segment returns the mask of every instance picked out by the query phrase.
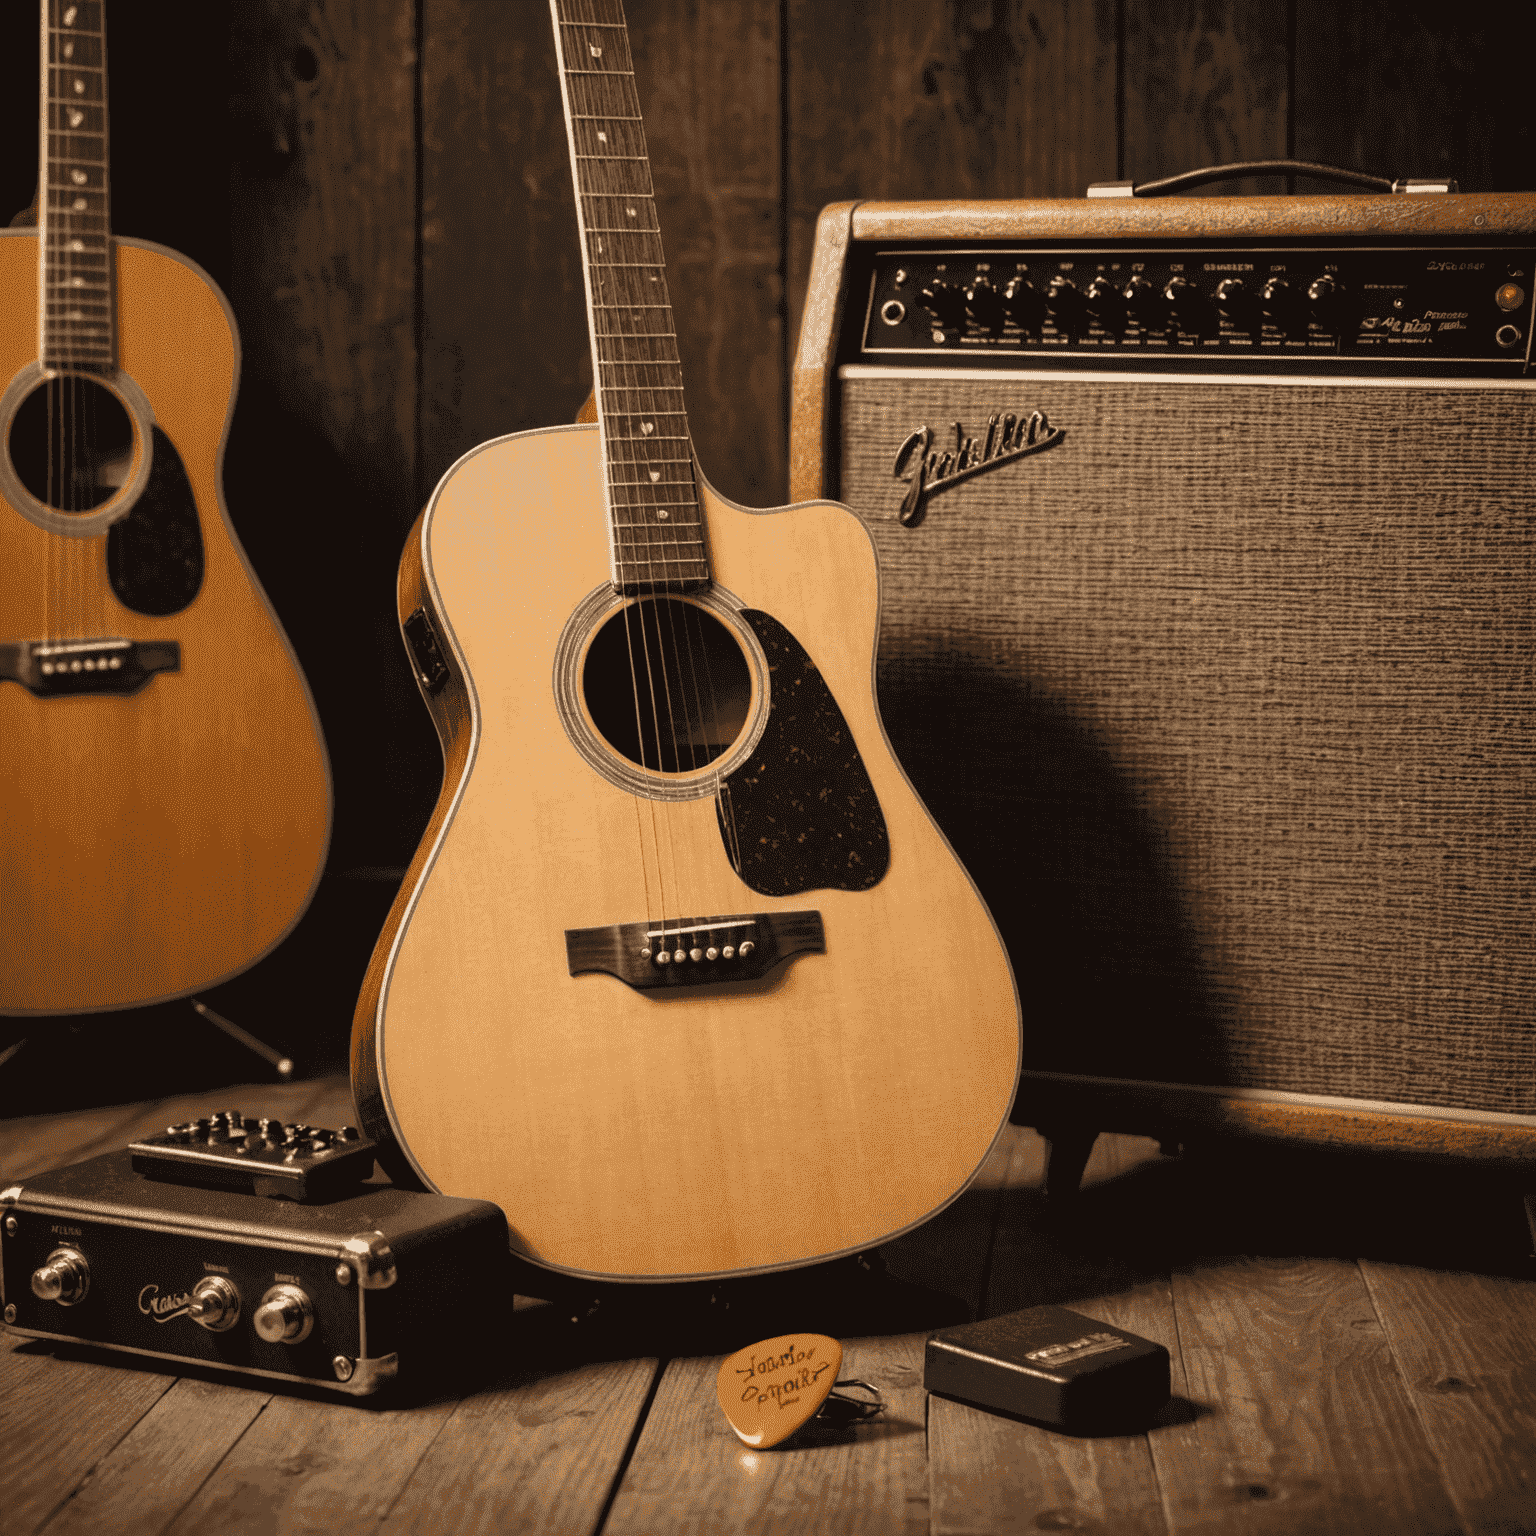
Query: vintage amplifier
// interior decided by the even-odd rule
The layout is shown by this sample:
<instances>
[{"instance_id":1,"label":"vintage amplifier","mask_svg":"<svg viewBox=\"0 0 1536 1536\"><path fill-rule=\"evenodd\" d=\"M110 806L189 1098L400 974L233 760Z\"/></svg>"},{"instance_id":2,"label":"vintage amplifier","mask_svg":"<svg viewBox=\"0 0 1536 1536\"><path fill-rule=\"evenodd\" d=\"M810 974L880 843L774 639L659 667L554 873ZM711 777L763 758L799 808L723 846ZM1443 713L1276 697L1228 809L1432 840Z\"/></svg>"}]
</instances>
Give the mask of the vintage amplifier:
<instances>
[{"instance_id":1,"label":"vintage amplifier","mask_svg":"<svg viewBox=\"0 0 1536 1536\"><path fill-rule=\"evenodd\" d=\"M1536 195L1380 194L1249 198L1103 196L1034 202L840 204L821 214L794 379L792 498L840 498L867 522L882 563L879 695L885 726L909 774L984 894L1012 954L1026 1019L1025 1069L1015 1116L1084 1157L1095 1129L1147 1132L1177 1143L1228 1132L1512 1165L1536 1160L1536 833L1533 829L1533 567L1536 563L1536 379L1531 375Z\"/></svg>"}]
</instances>

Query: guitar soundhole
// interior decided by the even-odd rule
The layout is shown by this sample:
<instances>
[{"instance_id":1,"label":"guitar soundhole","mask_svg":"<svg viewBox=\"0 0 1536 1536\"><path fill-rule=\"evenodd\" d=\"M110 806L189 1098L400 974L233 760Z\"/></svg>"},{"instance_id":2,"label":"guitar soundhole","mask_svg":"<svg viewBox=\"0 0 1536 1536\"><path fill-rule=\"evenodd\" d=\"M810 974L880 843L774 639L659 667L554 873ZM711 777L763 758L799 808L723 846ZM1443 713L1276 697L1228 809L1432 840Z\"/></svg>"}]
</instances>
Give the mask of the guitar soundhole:
<instances>
[{"instance_id":1,"label":"guitar soundhole","mask_svg":"<svg viewBox=\"0 0 1536 1536\"><path fill-rule=\"evenodd\" d=\"M593 635L582 674L583 697L593 725L613 750L643 769L665 773L689 773L706 767L728 749L746 727L751 703L751 672L739 642L727 626L699 605L675 598L642 598L621 608Z\"/></svg>"},{"instance_id":2,"label":"guitar soundhole","mask_svg":"<svg viewBox=\"0 0 1536 1536\"><path fill-rule=\"evenodd\" d=\"M128 481L133 458L133 428L130 416L113 392L91 379L77 374L47 380L23 399L11 422L7 447L18 480L37 501L61 513L84 513L103 505Z\"/></svg>"}]
</instances>

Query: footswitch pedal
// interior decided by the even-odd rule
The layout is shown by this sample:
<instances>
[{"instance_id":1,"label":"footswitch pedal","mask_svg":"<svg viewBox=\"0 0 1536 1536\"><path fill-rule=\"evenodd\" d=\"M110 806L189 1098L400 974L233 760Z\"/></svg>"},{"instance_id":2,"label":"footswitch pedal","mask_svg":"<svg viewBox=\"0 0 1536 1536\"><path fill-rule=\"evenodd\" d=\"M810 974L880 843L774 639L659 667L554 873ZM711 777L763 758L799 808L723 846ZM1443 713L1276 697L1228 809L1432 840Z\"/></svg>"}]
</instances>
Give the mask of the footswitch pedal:
<instances>
[{"instance_id":1,"label":"footswitch pedal","mask_svg":"<svg viewBox=\"0 0 1536 1536\"><path fill-rule=\"evenodd\" d=\"M440 1362L483 1353L487 1295L504 1288L509 1260L506 1221L496 1205L357 1182L373 1167L342 1141L351 1176L327 1172L316 1182L313 1146L300 1158L309 1172L303 1183L283 1172L285 1154L268 1147L237 1155L227 1135L209 1152L206 1129L200 1155L178 1161L156 1138L0 1190L0 1299L6 1328L26 1336L89 1344L366 1396L398 1375L421 1378ZM195 1152L196 1135L177 1142L171 1145Z\"/></svg>"}]
</instances>

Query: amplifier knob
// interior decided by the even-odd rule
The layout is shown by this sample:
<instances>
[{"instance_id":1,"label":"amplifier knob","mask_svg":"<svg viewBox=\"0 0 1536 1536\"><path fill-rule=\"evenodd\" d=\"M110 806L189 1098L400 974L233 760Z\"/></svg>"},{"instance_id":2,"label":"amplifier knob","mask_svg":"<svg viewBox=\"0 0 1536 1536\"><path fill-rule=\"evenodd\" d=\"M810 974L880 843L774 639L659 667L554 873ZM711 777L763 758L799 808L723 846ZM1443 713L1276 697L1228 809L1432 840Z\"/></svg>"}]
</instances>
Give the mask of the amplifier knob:
<instances>
[{"instance_id":1,"label":"amplifier knob","mask_svg":"<svg viewBox=\"0 0 1536 1536\"><path fill-rule=\"evenodd\" d=\"M1298 318L1299 304L1297 295L1288 281L1282 278L1270 278L1263 286L1260 297L1263 314L1273 325L1289 331L1295 328Z\"/></svg>"},{"instance_id":2,"label":"amplifier knob","mask_svg":"<svg viewBox=\"0 0 1536 1536\"><path fill-rule=\"evenodd\" d=\"M234 1326L239 1316L242 1301L238 1290L226 1277L211 1275L197 1282L191 1293L187 1315L204 1328L212 1332L224 1331Z\"/></svg>"},{"instance_id":3,"label":"amplifier knob","mask_svg":"<svg viewBox=\"0 0 1536 1536\"><path fill-rule=\"evenodd\" d=\"M1088 313L1106 329L1118 334L1125 327L1126 313L1126 301L1111 282L1103 277L1096 277L1087 289L1084 298Z\"/></svg>"},{"instance_id":4,"label":"amplifier knob","mask_svg":"<svg viewBox=\"0 0 1536 1536\"><path fill-rule=\"evenodd\" d=\"M38 1298L65 1306L75 1305L83 1300L89 1289L90 1277L87 1260L77 1249L63 1247L50 1253L45 1264L34 1271L31 1277L31 1289Z\"/></svg>"},{"instance_id":5,"label":"amplifier knob","mask_svg":"<svg viewBox=\"0 0 1536 1536\"><path fill-rule=\"evenodd\" d=\"M1314 280L1307 289L1307 298L1313 322L1324 329L1337 330L1339 317L1344 297L1344 291L1333 276L1325 273Z\"/></svg>"},{"instance_id":6,"label":"amplifier knob","mask_svg":"<svg viewBox=\"0 0 1536 1536\"><path fill-rule=\"evenodd\" d=\"M1241 278L1229 278L1221 281L1215 291L1215 302L1220 313L1236 327L1252 328L1258 316L1258 303Z\"/></svg>"},{"instance_id":7,"label":"amplifier knob","mask_svg":"<svg viewBox=\"0 0 1536 1536\"><path fill-rule=\"evenodd\" d=\"M1180 276L1174 276L1163 289L1163 296L1175 325L1183 332L1198 333L1206 311L1206 303L1199 291L1186 279Z\"/></svg>"},{"instance_id":8,"label":"amplifier knob","mask_svg":"<svg viewBox=\"0 0 1536 1536\"><path fill-rule=\"evenodd\" d=\"M965 302L963 292L953 285L940 279L935 279L920 289L920 299L938 327L952 329L963 326L965 318Z\"/></svg>"},{"instance_id":9,"label":"amplifier knob","mask_svg":"<svg viewBox=\"0 0 1536 1536\"><path fill-rule=\"evenodd\" d=\"M1010 279L1003 291L1003 298L1008 314L1023 331L1038 331L1045 315L1045 303L1027 278L1021 275Z\"/></svg>"},{"instance_id":10,"label":"amplifier knob","mask_svg":"<svg viewBox=\"0 0 1536 1536\"><path fill-rule=\"evenodd\" d=\"M970 319L983 329L995 334L1001 332L1005 318L1005 306L1003 296L986 276L978 276L964 291L966 312Z\"/></svg>"},{"instance_id":11,"label":"amplifier knob","mask_svg":"<svg viewBox=\"0 0 1536 1536\"><path fill-rule=\"evenodd\" d=\"M313 1329L314 1311L309 1298L301 1288L290 1284L274 1285L266 1292L253 1316L253 1325L258 1335L268 1343L296 1344L303 1341Z\"/></svg>"},{"instance_id":12,"label":"amplifier knob","mask_svg":"<svg viewBox=\"0 0 1536 1536\"><path fill-rule=\"evenodd\" d=\"M1154 285L1144 277L1136 276L1131 279L1124 289L1122 294L1131 316L1142 329L1156 328L1163 318L1161 301Z\"/></svg>"},{"instance_id":13,"label":"amplifier knob","mask_svg":"<svg viewBox=\"0 0 1536 1536\"><path fill-rule=\"evenodd\" d=\"M1075 332L1080 326L1084 310L1083 296L1075 284L1068 278L1057 276L1050 281L1046 297L1046 306L1058 330L1065 332Z\"/></svg>"}]
</instances>

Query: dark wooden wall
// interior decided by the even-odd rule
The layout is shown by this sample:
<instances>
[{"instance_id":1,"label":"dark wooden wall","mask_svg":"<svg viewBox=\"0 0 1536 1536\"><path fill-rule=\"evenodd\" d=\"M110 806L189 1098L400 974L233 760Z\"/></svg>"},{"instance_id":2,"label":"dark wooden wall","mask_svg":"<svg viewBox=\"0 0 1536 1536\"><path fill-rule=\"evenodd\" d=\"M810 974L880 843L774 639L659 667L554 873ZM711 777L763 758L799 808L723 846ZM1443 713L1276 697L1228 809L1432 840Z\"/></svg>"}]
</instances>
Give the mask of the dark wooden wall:
<instances>
[{"instance_id":1,"label":"dark wooden wall","mask_svg":"<svg viewBox=\"0 0 1536 1536\"><path fill-rule=\"evenodd\" d=\"M344 1013L388 879L410 856L436 791L438 755L395 637L391 583L403 539L426 494L458 455L492 435L571 420L590 382L572 199L547 9L541 0L240 0L225 7L165 0L148 9L110 0L115 230L163 242L199 260L228 292L244 338L244 380L225 478L232 515L316 688L339 790L330 911L357 910L328 1009ZM1291 155L1402 175L1454 172L1466 191L1536 187L1529 5L1458 6L1424 0L633 0L628 7L698 452L707 474L730 497L761 506L785 499L788 376L817 210L839 198L1078 196L1092 180L1159 175L1221 161ZM35 4L10 0L0 21L0 191L7 213L29 202L35 178Z\"/></svg>"}]
</instances>

